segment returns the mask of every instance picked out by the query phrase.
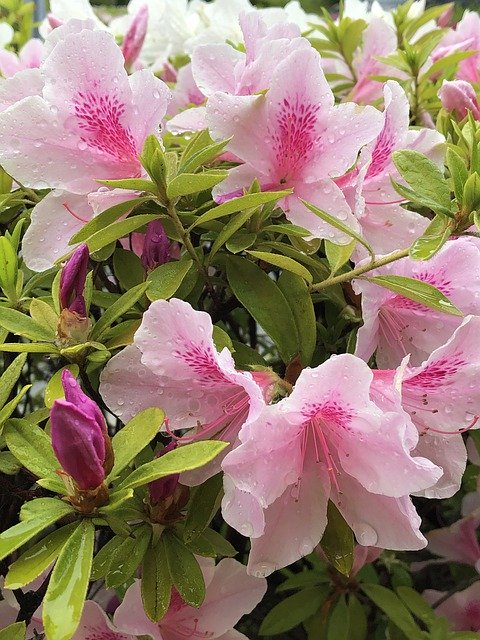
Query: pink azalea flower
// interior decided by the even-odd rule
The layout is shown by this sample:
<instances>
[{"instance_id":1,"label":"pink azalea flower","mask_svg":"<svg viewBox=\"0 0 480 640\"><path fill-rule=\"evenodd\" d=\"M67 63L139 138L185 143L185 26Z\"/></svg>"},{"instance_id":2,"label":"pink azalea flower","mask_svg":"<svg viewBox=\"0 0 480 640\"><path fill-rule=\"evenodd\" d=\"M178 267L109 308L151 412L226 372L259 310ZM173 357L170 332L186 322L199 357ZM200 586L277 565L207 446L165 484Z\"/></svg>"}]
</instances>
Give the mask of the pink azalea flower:
<instances>
[{"instance_id":1,"label":"pink azalea flower","mask_svg":"<svg viewBox=\"0 0 480 640\"><path fill-rule=\"evenodd\" d=\"M480 402L476 381L480 371L480 318L471 316L466 318L446 344L433 351L426 361L417 367L410 367L402 363L397 372L393 370L374 370L373 390L376 401L386 403L393 411L398 400L394 394L394 385L401 388L401 405L410 416L421 435L414 452L431 460L443 469L443 475L436 485L425 490L422 495L432 498L450 497L459 489L466 463L467 454L461 433L476 425Z\"/></svg>"},{"instance_id":2,"label":"pink azalea flower","mask_svg":"<svg viewBox=\"0 0 480 640\"><path fill-rule=\"evenodd\" d=\"M18 56L13 52L4 49L0 49L0 73L6 78L11 77L22 70L36 68L40 67L43 55L43 42L37 38L31 38L20 50Z\"/></svg>"},{"instance_id":3,"label":"pink azalea flower","mask_svg":"<svg viewBox=\"0 0 480 640\"><path fill-rule=\"evenodd\" d=\"M25 69L6 79L0 79L0 113L24 98L34 95L41 95L44 83L39 69Z\"/></svg>"},{"instance_id":4,"label":"pink azalea flower","mask_svg":"<svg viewBox=\"0 0 480 640\"><path fill-rule=\"evenodd\" d=\"M235 560L227 558L222 560L215 567L213 560L200 559L201 566L205 581L206 589L205 599L198 609L186 605L176 591L172 591L172 598L166 615L157 624L149 620L143 610L140 589L140 581L136 581L127 591L123 600L114 615L114 623L119 630L136 635L148 635L154 640L180 640L184 638L206 638L226 640L247 640L244 635L234 630L233 627L243 615L250 612L262 599L266 591L266 581L248 576L244 566Z\"/></svg>"},{"instance_id":5,"label":"pink azalea flower","mask_svg":"<svg viewBox=\"0 0 480 640\"><path fill-rule=\"evenodd\" d=\"M398 366L406 355L410 354L410 364L417 367L437 348L446 343L462 322L462 318L433 310L377 285L363 280L356 280L353 285L356 292L362 294L362 315L364 323L357 333L356 355L368 361L375 351L378 366L383 369L392 369ZM433 285L449 298L453 304L465 314L480 315L480 246L475 239L463 237L447 242L437 254L426 262L415 261L407 257L371 272L369 276L384 275L408 276Z\"/></svg>"},{"instance_id":6,"label":"pink azalea flower","mask_svg":"<svg viewBox=\"0 0 480 640\"><path fill-rule=\"evenodd\" d=\"M44 82L42 95L26 97L4 111L0 124L0 161L5 170L27 186L34 188L56 188L80 194L95 190L98 186L97 179L127 178L140 176L142 171L138 157L147 135L158 132L167 107L169 91L165 84L148 71L138 71L129 77L124 67L124 59L120 49L107 32L85 28L77 33L70 33L57 43L40 67ZM52 31L52 38L66 25Z\"/></svg>"},{"instance_id":7,"label":"pink azalea flower","mask_svg":"<svg viewBox=\"0 0 480 640\"><path fill-rule=\"evenodd\" d=\"M149 13L148 9L148 5L144 4L140 8L134 16L127 32L124 38L121 49L125 60L125 65L127 69L130 69L139 56L146 36L148 23L148 17Z\"/></svg>"},{"instance_id":8,"label":"pink azalea flower","mask_svg":"<svg viewBox=\"0 0 480 640\"><path fill-rule=\"evenodd\" d=\"M428 226L429 220L414 212L406 210L401 205L403 201L391 184L391 178L402 181L392 161L392 153L399 149L413 149L426 155L435 162L443 166L444 149L444 137L436 131L428 129L409 130L410 109L407 95L396 81L387 81L384 86L384 126L378 137L362 151L358 168L342 177L337 182L355 211L361 226L362 234L377 254L385 254L403 247L408 247ZM359 247L355 253L364 257L366 251Z\"/></svg>"},{"instance_id":9,"label":"pink azalea flower","mask_svg":"<svg viewBox=\"0 0 480 640\"><path fill-rule=\"evenodd\" d=\"M439 94L443 107L448 111L455 112L457 118L461 120L466 117L467 113L470 111L476 120L480 120L480 107L476 93L472 85L468 82L461 80L450 81L444 80L441 88Z\"/></svg>"},{"instance_id":10,"label":"pink azalea flower","mask_svg":"<svg viewBox=\"0 0 480 640\"><path fill-rule=\"evenodd\" d=\"M467 564L475 567L478 572L480 572L480 546L477 535L480 524L480 510L458 520L450 526L430 531L426 536L428 541L428 550L432 553L442 558L446 561L452 561Z\"/></svg>"},{"instance_id":11,"label":"pink azalea flower","mask_svg":"<svg viewBox=\"0 0 480 640\"><path fill-rule=\"evenodd\" d=\"M466 589L455 593L439 605L435 610L438 614L445 617L451 624L453 630L458 631L480 631L480 581L477 581ZM447 593L430 589L423 592L423 596L428 603L433 605Z\"/></svg>"},{"instance_id":12,"label":"pink azalea flower","mask_svg":"<svg viewBox=\"0 0 480 640\"><path fill-rule=\"evenodd\" d=\"M137 636L118 631L99 604L91 600L87 600L85 604L80 622L72 640L136 640ZM143 609L141 601L138 606Z\"/></svg>"},{"instance_id":13,"label":"pink azalea flower","mask_svg":"<svg viewBox=\"0 0 480 640\"><path fill-rule=\"evenodd\" d=\"M226 475L225 490L222 511L227 522L253 539L248 568L255 575L267 575L277 568L288 565L311 552L320 541L326 525L327 504L329 499L335 503L352 529L361 545L393 549L420 549L426 544L419 530L420 521L407 494L431 486L441 476L441 470L424 458L412 457L410 452L417 443L418 435L407 414L400 410L384 411L369 398L373 374L365 363L350 354L335 356L316 368L303 370L290 396L266 408L255 422L245 426L240 435L241 444L226 456L222 466Z\"/></svg>"},{"instance_id":14,"label":"pink azalea flower","mask_svg":"<svg viewBox=\"0 0 480 640\"><path fill-rule=\"evenodd\" d=\"M477 51L474 55L460 61L456 75L457 79L463 80L474 83L480 82L480 17L477 12L465 11L463 17L454 30L449 30L438 46L433 52L432 57L434 61L457 51Z\"/></svg>"},{"instance_id":15,"label":"pink azalea flower","mask_svg":"<svg viewBox=\"0 0 480 640\"><path fill-rule=\"evenodd\" d=\"M232 357L227 348L218 353L213 343L211 317L206 313L194 310L187 302L174 299L153 302L143 317L142 323L135 335L134 343L112 358L102 372L100 391L106 403L117 416L126 421L143 409L153 406L159 406L166 411L170 430L193 429L179 440L184 443L211 438L234 443L241 428L259 415L265 404L262 388L268 389L273 373L267 383L262 375L236 370ZM221 455L200 470L182 475L182 484L198 484L220 470ZM125 388L130 390L126 399Z\"/></svg>"},{"instance_id":16,"label":"pink azalea flower","mask_svg":"<svg viewBox=\"0 0 480 640\"><path fill-rule=\"evenodd\" d=\"M300 200L306 200L335 216L353 229L358 229L358 224L340 189L332 178L343 175L356 161L359 150L378 135L382 126L382 115L372 107L361 108L352 103L335 105L333 94L320 67L320 56L312 49L298 49L287 56L276 68L272 76L271 87L265 96L234 96L218 91L209 100L207 106L207 120L212 136L219 140L234 136L227 149L245 163L229 171L228 177L213 190L215 201L222 202L242 193L256 177L264 190L294 188L294 194L281 200L279 204L290 221L307 229L316 237L323 237L345 244L351 238L329 225L309 211Z\"/></svg>"}]
</instances>

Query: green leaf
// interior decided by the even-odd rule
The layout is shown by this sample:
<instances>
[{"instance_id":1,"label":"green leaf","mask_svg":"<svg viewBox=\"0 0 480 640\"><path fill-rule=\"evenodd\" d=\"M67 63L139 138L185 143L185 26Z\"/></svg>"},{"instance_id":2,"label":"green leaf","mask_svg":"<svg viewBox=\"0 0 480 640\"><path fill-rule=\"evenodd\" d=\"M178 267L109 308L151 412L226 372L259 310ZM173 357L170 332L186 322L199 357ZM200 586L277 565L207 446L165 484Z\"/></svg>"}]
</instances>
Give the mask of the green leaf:
<instances>
[{"instance_id":1,"label":"green leaf","mask_svg":"<svg viewBox=\"0 0 480 640\"><path fill-rule=\"evenodd\" d=\"M321 588L312 587L308 587L284 599L269 612L264 619L259 630L259 634L268 636L280 634L297 626L310 617L314 615L321 605L324 598L324 593Z\"/></svg>"},{"instance_id":2,"label":"green leaf","mask_svg":"<svg viewBox=\"0 0 480 640\"><path fill-rule=\"evenodd\" d=\"M156 408L148 408L138 414L116 433L112 440L112 444L114 455L114 465L108 477L108 481L118 476L121 472L153 438L158 432L164 421L165 416L163 410Z\"/></svg>"},{"instance_id":3,"label":"green leaf","mask_svg":"<svg viewBox=\"0 0 480 640\"><path fill-rule=\"evenodd\" d=\"M193 194L210 189L227 177L228 172L223 170L217 170L201 173L182 173L176 176L167 186L167 197L173 200L186 195Z\"/></svg>"},{"instance_id":4,"label":"green leaf","mask_svg":"<svg viewBox=\"0 0 480 640\"><path fill-rule=\"evenodd\" d=\"M402 197L418 206L430 209L437 214L444 216L451 219L453 218L453 214L451 210L443 206L426 195L418 193L418 192L403 185L392 178L390 178L391 183L394 188Z\"/></svg>"},{"instance_id":5,"label":"green leaf","mask_svg":"<svg viewBox=\"0 0 480 640\"><path fill-rule=\"evenodd\" d=\"M290 194L292 190L287 190L276 192L265 192L249 194L228 201L211 209L197 218L187 231L189 231L198 226L207 222L218 219L237 212L252 208L255 208L261 205L274 202Z\"/></svg>"},{"instance_id":6,"label":"green leaf","mask_svg":"<svg viewBox=\"0 0 480 640\"><path fill-rule=\"evenodd\" d=\"M282 255L269 252L257 251L248 251L246 252L259 260L261 260L297 275L305 280L310 284L312 283L313 279L311 274L308 269L291 258Z\"/></svg>"},{"instance_id":7,"label":"green leaf","mask_svg":"<svg viewBox=\"0 0 480 640\"><path fill-rule=\"evenodd\" d=\"M219 155L220 155L228 143L229 139L205 146L201 146L202 141L200 139L201 134L206 134L209 140L211 143L211 139L207 131L201 132L199 137L197 138L198 144L193 144L187 147L184 152L181 159L180 170L182 172L192 172L215 159Z\"/></svg>"},{"instance_id":8,"label":"green leaf","mask_svg":"<svg viewBox=\"0 0 480 640\"><path fill-rule=\"evenodd\" d=\"M341 595L333 608L329 617L327 640L349 640L350 621L349 610L346 601L345 596Z\"/></svg>"},{"instance_id":9,"label":"green leaf","mask_svg":"<svg viewBox=\"0 0 480 640\"><path fill-rule=\"evenodd\" d=\"M315 311L310 293L304 279L297 276L289 272L284 271L280 276L277 283L289 305L293 314L299 338L300 356L303 366L308 366L311 362L316 346L316 340L317 336Z\"/></svg>"},{"instance_id":10,"label":"green leaf","mask_svg":"<svg viewBox=\"0 0 480 640\"><path fill-rule=\"evenodd\" d=\"M349 606L350 630L349 640L367 640L368 627L367 624L367 618L365 610L363 606L354 594L350 594L348 606Z\"/></svg>"},{"instance_id":11,"label":"green leaf","mask_svg":"<svg viewBox=\"0 0 480 640\"><path fill-rule=\"evenodd\" d=\"M20 376L26 361L27 355L25 354L21 354L15 358L8 368L5 370L0 378L0 408L6 403Z\"/></svg>"},{"instance_id":12,"label":"green leaf","mask_svg":"<svg viewBox=\"0 0 480 640\"><path fill-rule=\"evenodd\" d=\"M148 287L148 283L142 283L126 292L107 309L94 326L91 333L91 340L100 341L103 335L112 324L127 312L131 310L144 294Z\"/></svg>"},{"instance_id":13,"label":"green leaf","mask_svg":"<svg viewBox=\"0 0 480 640\"><path fill-rule=\"evenodd\" d=\"M0 352L27 353L46 353L54 355L58 355L59 351L57 347L52 343L4 343L0 345Z\"/></svg>"},{"instance_id":14,"label":"green leaf","mask_svg":"<svg viewBox=\"0 0 480 640\"><path fill-rule=\"evenodd\" d=\"M26 627L25 622L17 622L19 623L14 623L0 630L0 640L25 640L26 634Z\"/></svg>"},{"instance_id":15,"label":"green leaf","mask_svg":"<svg viewBox=\"0 0 480 640\"><path fill-rule=\"evenodd\" d=\"M356 244L355 240L346 245L339 245L325 239L325 251L327 259L331 269L331 276L335 275L350 259Z\"/></svg>"},{"instance_id":16,"label":"green leaf","mask_svg":"<svg viewBox=\"0 0 480 640\"><path fill-rule=\"evenodd\" d=\"M320 544L322 549L330 563L343 575L349 576L353 566L354 550L354 539L352 531L333 502L329 501L327 511L327 525Z\"/></svg>"},{"instance_id":17,"label":"green leaf","mask_svg":"<svg viewBox=\"0 0 480 640\"><path fill-rule=\"evenodd\" d=\"M135 178L128 178L130 179L112 180L97 180L98 183L105 185L112 188L112 189L117 188L130 190L151 193L156 193L157 191L156 185L152 181L143 179ZM131 208L131 204L129 209Z\"/></svg>"},{"instance_id":18,"label":"green leaf","mask_svg":"<svg viewBox=\"0 0 480 640\"><path fill-rule=\"evenodd\" d=\"M5 422L12 414L22 399L25 394L31 387L31 385L25 385L13 399L5 405L0 411L0 429Z\"/></svg>"},{"instance_id":19,"label":"green leaf","mask_svg":"<svg viewBox=\"0 0 480 640\"><path fill-rule=\"evenodd\" d=\"M182 260L169 262L159 266L150 273L147 279L148 287L146 294L149 300L153 301L161 299L165 300L171 298L177 291L184 280L193 263L192 259L184 259Z\"/></svg>"},{"instance_id":20,"label":"green leaf","mask_svg":"<svg viewBox=\"0 0 480 640\"><path fill-rule=\"evenodd\" d=\"M235 296L276 344L284 362L289 363L299 352L299 338L295 321L290 306L282 292L275 282L256 265L249 260L235 256L229 256L227 264L227 276L229 284Z\"/></svg>"},{"instance_id":21,"label":"green leaf","mask_svg":"<svg viewBox=\"0 0 480 640\"><path fill-rule=\"evenodd\" d=\"M437 617L433 609L429 606L424 598L416 591L412 588L405 586L401 586L396 589L396 592L402 601L414 615L417 618L429 626L433 624Z\"/></svg>"},{"instance_id":22,"label":"green leaf","mask_svg":"<svg viewBox=\"0 0 480 640\"><path fill-rule=\"evenodd\" d=\"M446 154L446 161L453 183L455 196L459 205L461 206L463 201L463 189L468 177L468 171L464 161L452 148L448 148Z\"/></svg>"},{"instance_id":23,"label":"green leaf","mask_svg":"<svg viewBox=\"0 0 480 640\"><path fill-rule=\"evenodd\" d=\"M456 316L463 316L464 314L445 296L435 287L428 283L412 278L401 276L392 275L390 276L381 276L365 277L368 281L383 287L421 304L431 309Z\"/></svg>"},{"instance_id":24,"label":"green leaf","mask_svg":"<svg viewBox=\"0 0 480 640\"><path fill-rule=\"evenodd\" d=\"M53 308L48 304L42 300L35 298L30 303L29 311L32 318L41 326L50 333L50 340L54 340L56 335L59 317Z\"/></svg>"},{"instance_id":25,"label":"green leaf","mask_svg":"<svg viewBox=\"0 0 480 640\"><path fill-rule=\"evenodd\" d=\"M205 585L203 575L197 560L194 555L176 536L170 529L166 529L162 535L170 577L174 586L185 603L193 607L199 607L203 602L205 595Z\"/></svg>"},{"instance_id":26,"label":"green leaf","mask_svg":"<svg viewBox=\"0 0 480 640\"><path fill-rule=\"evenodd\" d=\"M422 640L428 637L418 626L410 613L397 595L390 590L380 585L370 584L362 584L361 589L373 602L378 607L384 612L387 616L406 636L410 640Z\"/></svg>"},{"instance_id":27,"label":"green leaf","mask_svg":"<svg viewBox=\"0 0 480 640\"><path fill-rule=\"evenodd\" d=\"M139 214L127 218L119 222L115 222L107 226L85 239L91 253L97 252L104 247L116 241L121 238L126 236L152 221L158 219L158 215L154 214Z\"/></svg>"},{"instance_id":28,"label":"green leaf","mask_svg":"<svg viewBox=\"0 0 480 640\"><path fill-rule=\"evenodd\" d=\"M223 245L229 241L244 225L255 213L256 209L254 207L243 211L234 216L225 224L216 238L211 248L208 260L211 264L213 258Z\"/></svg>"},{"instance_id":29,"label":"green leaf","mask_svg":"<svg viewBox=\"0 0 480 640\"><path fill-rule=\"evenodd\" d=\"M317 571L303 570L289 577L275 590L279 593L291 590L297 590L306 587L313 587L321 583L329 580L326 573L323 575Z\"/></svg>"},{"instance_id":30,"label":"green leaf","mask_svg":"<svg viewBox=\"0 0 480 640\"><path fill-rule=\"evenodd\" d=\"M26 468L36 476L42 478L53 474L56 470L61 467L53 451L50 439L44 431L39 427L32 424L27 420L24 419L10 420L5 426L4 430L4 434L8 447L13 454L22 464Z\"/></svg>"},{"instance_id":31,"label":"green leaf","mask_svg":"<svg viewBox=\"0 0 480 640\"><path fill-rule=\"evenodd\" d=\"M95 535L95 528L91 520L83 520L79 524L62 549L50 579L48 588L43 603L43 621L47 637L57 640L70 640L74 634L79 624L83 609L90 577Z\"/></svg>"},{"instance_id":32,"label":"green leaf","mask_svg":"<svg viewBox=\"0 0 480 640\"><path fill-rule=\"evenodd\" d=\"M110 566L112 557L114 556L115 552L122 544L125 538L119 535L115 535L98 551L93 560L91 571L91 580L94 581L104 578L107 574Z\"/></svg>"},{"instance_id":33,"label":"green leaf","mask_svg":"<svg viewBox=\"0 0 480 640\"><path fill-rule=\"evenodd\" d=\"M145 274L140 258L132 251L119 248L115 250L113 257L114 273L122 288L126 291L134 287L143 282Z\"/></svg>"},{"instance_id":34,"label":"green leaf","mask_svg":"<svg viewBox=\"0 0 480 640\"><path fill-rule=\"evenodd\" d=\"M424 155L416 151L410 150L393 151L392 159L399 172L415 193L417 195L426 198L439 205L441 208L451 212L452 208L450 189L442 171L438 167L437 165Z\"/></svg>"},{"instance_id":35,"label":"green leaf","mask_svg":"<svg viewBox=\"0 0 480 640\"><path fill-rule=\"evenodd\" d=\"M129 212L137 206L150 200L150 197L140 197L124 202L118 204L104 211L95 217L86 224L75 234L71 237L70 244L75 244L84 242L112 224L122 216Z\"/></svg>"},{"instance_id":36,"label":"green leaf","mask_svg":"<svg viewBox=\"0 0 480 640\"><path fill-rule=\"evenodd\" d=\"M233 557L237 555L237 551L233 545L229 542L219 533L212 529L208 528L186 545L194 554L210 557L222 556L223 557Z\"/></svg>"},{"instance_id":37,"label":"green leaf","mask_svg":"<svg viewBox=\"0 0 480 640\"><path fill-rule=\"evenodd\" d=\"M22 466L13 455L10 451L0 451L0 473L4 473L6 475L15 475L22 467Z\"/></svg>"},{"instance_id":38,"label":"green leaf","mask_svg":"<svg viewBox=\"0 0 480 640\"><path fill-rule=\"evenodd\" d=\"M34 580L54 562L60 553L67 540L77 527L77 523L71 523L55 531L44 538L21 555L10 567L5 579L5 587L11 589L18 589L28 584Z\"/></svg>"},{"instance_id":39,"label":"green leaf","mask_svg":"<svg viewBox=\"0 0 480 640\"><path fill-rule=\"evenodd\" d=\"M222 474L218 474L206 480L203 484L192 489L183 535L185 542L190 542L203 533L210 523L219 508L221 499L223 494L223 478Z\"/></svg>"},{"instance_id":40,"label":"green leaf","mask_svg":"<svg viewBox=\"0 0 480 640\"><path fill-rule=\"evenodd\" d=\"M51 331L43 327L30 317L18 311L4 307L0 307L0 326L15 335L23 336L31 340L42 341L48 342L52 338Z\"/></svg>"},{"instance_id":41,"label":"green leaf","mask_svg":"<svg viewBox=\"0 0 480 640\"><path fill-rule=\"evenodd\" d=\"M169 475L180 473L200 467L214 459L229 444L225 442L211 440L193 443L178 448L158 458L139 467L128 476L117 488L117 490L129 488L135 488Z\"/></svg>"},{"instance_id":42,"label":"green leaf","mask_svg":"<svg viewBox=\"0 0 480 640\"><path fill-rule=\"evenodd\" d=\"M170 602L172 583L165 555L163 535L157 546L148 548L144 558L142 567L141 590L142 599L145 612L150 619L154 622L158 622L167 612Z\"/></svg>"},{"instance_id":43,"label":"green leaf","mask_svg":"<svg viewBox=\"0 0 480 640\"><path fill-rule=\"evenodd\" d=\"M126 583L134 574L141 563L150 544L152 533L151 527L146 524L139 528L132 536L125 539L115 550L112 554L108 572L106 578L106 584L107 588L116 588Z\"/></svg>"},{"instance_id":44,"label":"green leaf","mask_svg":"<svg viewBox=\"0 0 480 640\"><path fill-rule=\"evenodd\" d=\"M455 221L442 215L436 215L433 219L423 234L412 245L409 252L410 257L415 260L427 260L434 256L443 246L455 230Z\"/></svg>"},{"instance_id":45,"label":"green leaf","mask_svg":"<svg viewBox=\"0 0 480 640\"><path fill-rule=\"evenodd\" d=\"M46 407L50 409L52 407L55 400L64 398L64 391L61 379L62 374L64 370L69 370L75 378L79 373L79 367L75 364L71 364L63 367L54 374L47 384L45 390L44 399Z\"/></svg>"},{"instance_id":46,"label":"green leaf","mask_svg":"<svg viewBox=\"0 0 480 640\"><path fill-rule=\"evenodd\" d=\"M18 268L18 262L17 253L9 239L5 236L0 236L0 285L7 297L14 302L16 302L16 287Z\"/></svg>"},{"instance_id":47,"label":"green leaf","mask_svg":"<svg viewBox=\"0 0 480 640\"><path fill-rule=\"evenodd\" d=\"M58 508L48 510L34 518L25 520L17 524L0 534L0 559L4 558L20 547L55 522L66 515L70 514L73 510L71 506L61 502L60 500L56 500L59 504Z\"/></svg>"},{"instance_id":48,"label":"green leaf","mask_svg":"<svg viewBox=\"0 0 480 640\"><path fill-rule=\"evenodd\" d=\"M45 497L26 502L22 505L20 512L20 521L40 519L46 515L52 515L56 513L58 518L68 515L74 512L73 507L68 503L56 497Z\"/></svg>"}]
</instances>

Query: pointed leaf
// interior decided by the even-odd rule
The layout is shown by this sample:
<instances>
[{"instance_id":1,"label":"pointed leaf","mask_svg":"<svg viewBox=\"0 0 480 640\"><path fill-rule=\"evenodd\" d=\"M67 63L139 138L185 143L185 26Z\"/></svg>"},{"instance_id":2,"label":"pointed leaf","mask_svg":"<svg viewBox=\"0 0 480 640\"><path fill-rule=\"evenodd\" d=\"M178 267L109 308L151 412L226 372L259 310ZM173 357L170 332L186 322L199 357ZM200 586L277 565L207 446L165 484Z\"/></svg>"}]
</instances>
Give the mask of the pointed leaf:
<instances>
[{"instance_id":1,"label":"pointed leaf","mask_svg":"<svg viewBox=\"0 0 480 640\"><path fill-rule=\"evenodd\" d=\"M163 535L156 547L149 547L145 555L142 568L141 593L145 612L150 619L154 622L158 622L167 612L170 602L172 583L167 563L163 537Z\"/></svg>"},{"instance_id":2,"label":"pointed leaf","mask_svg":"<svg viewBox=\"0 0 480 640\"><path fill-rule=\"evenodd\" d=\"M192 552L188 550L185 546L170 529L166 529L162 536L164 544L169 572L173 584L185 603L193 607L199 607L203 601L205 596L205 585L203 575L198 562Z\"/></svg>"},{"instance_id":3,"label":"pointed leaf","mask_svg":"<svg viewBox=\"0 0 480 640\"><path fill-rule=\"evenodd\" d=\"M161 299L165 300L171 298L178 290L185 278L193 263L192 259L185 259L178 261L174 261L161 265L152 271L147 278L148 286L146 293L147 297L152 301Z\"/></svg>"}]
</instances>

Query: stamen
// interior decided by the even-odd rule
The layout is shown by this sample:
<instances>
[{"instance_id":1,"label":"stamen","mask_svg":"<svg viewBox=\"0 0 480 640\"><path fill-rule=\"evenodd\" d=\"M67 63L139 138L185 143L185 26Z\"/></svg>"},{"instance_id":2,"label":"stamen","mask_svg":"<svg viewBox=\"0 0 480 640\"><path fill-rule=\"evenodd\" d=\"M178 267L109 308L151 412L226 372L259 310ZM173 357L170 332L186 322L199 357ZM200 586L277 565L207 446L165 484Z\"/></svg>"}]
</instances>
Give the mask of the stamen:
<instances>
[{"instance_id":1,"label":"stamen","mask_svg":"<svg viewBox=\"0 0 480 640\"><path fill-rule=\"evenodd\" d=\"M430 431L437 434L446 435L454 435L461 434L467 432L473 428L480 418L480 416L475 416L471 424L466 427L453 431L444 431L430 427L422 423L417 420L414 421L426 430L422 433L424 434Z\"/></svg>"},{"instance_id":2,"label":"stamen","mask_svg":"<svg viewBox=\"0 0 480 640\"><path fill-rule=\"evenodd\" d=\"M73 211L69 205L65 202L64 201L63 206L73 217L79 221L85 223L87 223L91 220L86 220L82 218Z\"/></svg>"}]
</instances>

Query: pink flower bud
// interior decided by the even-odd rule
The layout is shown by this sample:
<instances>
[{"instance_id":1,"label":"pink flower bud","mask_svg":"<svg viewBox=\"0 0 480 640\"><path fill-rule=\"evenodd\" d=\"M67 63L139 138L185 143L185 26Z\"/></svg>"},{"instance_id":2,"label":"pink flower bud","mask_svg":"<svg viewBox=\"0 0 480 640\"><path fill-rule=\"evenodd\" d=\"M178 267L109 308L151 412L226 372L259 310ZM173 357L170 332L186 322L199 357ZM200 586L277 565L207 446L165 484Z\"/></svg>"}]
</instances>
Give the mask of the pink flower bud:
<instances>
[{"instance_id":1,"label":"pink flower bud","mask_svg":"<svg viewBox=\"0 0 480 640\"><path fill-rule=\"evenodd\" d=\"M160 220L154 220L147 227L141 259L143 265L146 271L150 271L156 267L179 257L179 249L177 244L170 241Z\"/></svg>"},{"instance_id":2,"label":"pink flower bud","mask_svg":"<svg viewBox=\"0 0 480 640\"><path fill-rule=\"evenodd\" d=\"M452 26L452 20L454 13L454 3L452 2L451 4L447 5L447 7L439 17L437 23L440 28L446 28Z\"/></svg>"},{"instance_id":3,"label":"pink flower bud","mask_svg":"<svg viewBox=\"0 0 480 640\"><path fill-rule=\"evenodd\" d=\"M60 279L60 302L62 310L67 309L71 312L76 313L82 317L86 317L86 308L84 296L84 291L88 266L89 256L88 246L82 243L73 253L63 267Z\"/></svg>"},{"instance_id":4,"label":"pink flower bud","mask_svg":"<svg viewBox=\"0 0 480 640\"><path fill-rule=\"evenodd\" d=\"M52 30L64 24L64 21L58 18L53 14L52 15L51 13L47 15L47 19L50 26Z\"/></svg>"},{"instance_id":5,"label":"pink flower bud","mask_svg":"<svg viewBox=\"0 0 480 640\"><path fill-rule=\"evenodd\" d=\"M480 120L480 107L475 90L471 84L463 80L445 81L439 91L439 95L443 107L448 111L455 112L457 118L462 119L467 115L468 111L471 111L473 116L476 120Z\"/></svg>"},{"instance_id":6,"label":"pink flower bud","mask_svg":"<svg viewBox=\"0 0 480 640\"><path fill-rule=\"evenodd\" d=\"M135 15L125 36L121 49L125 60L125 64L127 68L130 68L133 63L137 60L143 45L147 31L148 19L148 6L143 4Z\"/></svg>"},{"instance_id":7,"label":"pink flower bud","mask_svg":"<svg viewBox=\"0 0 480 640\"><path fill-rule=\"evenodd\" d=\"M62 372L62 382L65 393L65 400L56 400L51 410L51 435L54 452L62 467L73 479L80 490L93 490L100 486L105 478L106 446L106 425L102 414L96 404L83 393L75 379L67 369Z\"/></svg>"},{"instance_id":8,"label":"pink flower bud","mask_svg":"<svg viewBox=\"0 0 480 640\"><path fill-rule=\"evenodd\" d=\"M161 478L148 484L150 501L153 506L161 502L173 494L178 484L179 478L179 474L174 474ZM158 453L156 457L159 458L177 448L177 442L172 442Z\"/></svg>"}]
</instances>

